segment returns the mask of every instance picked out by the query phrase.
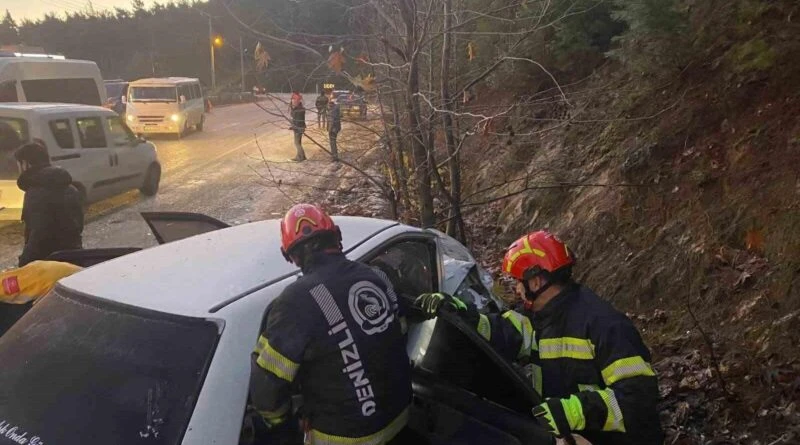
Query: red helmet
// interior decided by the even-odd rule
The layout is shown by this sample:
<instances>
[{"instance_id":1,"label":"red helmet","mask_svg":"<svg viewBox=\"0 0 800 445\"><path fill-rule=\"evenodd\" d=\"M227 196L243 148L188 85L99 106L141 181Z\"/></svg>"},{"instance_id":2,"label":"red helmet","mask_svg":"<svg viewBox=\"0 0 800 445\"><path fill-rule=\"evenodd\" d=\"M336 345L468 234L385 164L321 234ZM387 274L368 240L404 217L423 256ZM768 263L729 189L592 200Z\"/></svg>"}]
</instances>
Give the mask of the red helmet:
<instances>
[{"instance_id":1,"label":"red helmet","mask_svg":"<svg viewBox=\"0 0 800 445\"><path fill-rule=\"evenodd\" d=\"M542 272L554 273L575 263L574 258L564 243L549 231L536 231L522 237L510 245L505 254L502 265L502 270L517 280L526 280Z\"/></svg>"},{"instance_id":2,"label":"red helmet","mask_svg":"<svg viewBox=\"0 0 800 445\"><path fill-rule=\"evenodd\" d=\"M290 209L282 220L280 225L281 233L281 251L288 260L288 253L300 243L325 233L331 233L341 238L339 227L335 225L330 216L318 207L310 204L297 204Z\"/></svg>"}]
</instances>

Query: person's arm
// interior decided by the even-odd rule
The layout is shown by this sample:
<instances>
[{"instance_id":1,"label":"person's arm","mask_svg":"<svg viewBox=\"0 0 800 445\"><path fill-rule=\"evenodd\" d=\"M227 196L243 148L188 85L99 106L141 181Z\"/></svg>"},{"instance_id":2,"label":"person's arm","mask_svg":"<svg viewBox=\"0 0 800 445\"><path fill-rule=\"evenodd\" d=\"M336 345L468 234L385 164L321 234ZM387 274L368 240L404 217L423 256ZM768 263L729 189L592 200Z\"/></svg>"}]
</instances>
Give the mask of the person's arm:
<instances>
[{"instance_id":1,"label":"person's arm","mask_svg":"<svg viewBox=\"0 0 800 445\"><path fill-rule=\"evenodd\" d=\"M600 370L605 387L582 391L564 399L550 399L540 407L547 410L554 419L562 416L571 431L588 431L625 432L634 437L648 438L647 443L659 443L660 429L657 405L659 394L656 375L650 363L650 355L637 330L627 318L621 315L613 320L601 320L592 327L590 334L594 349L594 361Z\"/></svg>"},{"instance_id":2,"label":"person's arm","mask_svg":"<svg viewBox=\"0 0 800 445\"><path fill-rule=\"evenodd\" d=\"M417 298L416 303L428 316L435 317L443 307L449 307L491 344L494 349L509 361L524 359L530 356L534 334L530 319L523 315L514 311L508 311L502 314L481 314L474 305L466 304L456 297L441 293L424 294Z\"/></svg>"},{"instance_id":3,"label":"person's arm","mask_svg":"<svg viewBox=\"0 0 800 445\"><path fill-rule=\"evenodd\" d=\"M278 426L288 419L290 411L291 387L297 374L309 337L310 324L303 321L308 312L297 307L296 303L298 299L296 295L287 295L291 288L289 288L271 305L266 315L265 326L251 355L251 367L250 396L254 407L270 427Z\"/></svg>"}]
</instances>

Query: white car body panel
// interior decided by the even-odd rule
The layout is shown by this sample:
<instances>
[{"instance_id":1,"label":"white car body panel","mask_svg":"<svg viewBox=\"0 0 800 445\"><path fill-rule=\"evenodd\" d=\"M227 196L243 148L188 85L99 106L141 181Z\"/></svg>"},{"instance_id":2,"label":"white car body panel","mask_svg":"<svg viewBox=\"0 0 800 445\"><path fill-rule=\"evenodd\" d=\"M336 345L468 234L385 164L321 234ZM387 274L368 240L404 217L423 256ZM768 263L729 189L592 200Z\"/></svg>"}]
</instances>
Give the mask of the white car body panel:
<instances>
[{"instance_id":1,"label":"white car body panel","mask_svg":"<svg viewBox=\"0 0 800 445\"><path fill-rule=\"evenodd\" d=\"M279 220L270 220L242 225L203 234L138 252L96 265L61 281L60 285L83 294L121 303L168 313L214 320L223 328L220 339L183 439L182 444L233 444L238 440L248 393L250 374L250 355L256 342L265 310L287 285L297 279L297 268L285 261L280 252ZM350 259L359 260L397 237L436 237L434 233L388 221L355 217L334 217L342 231L344 249ZM432 329L435 320L431 320L416 329Z\"/></svg>"}]
</instances>

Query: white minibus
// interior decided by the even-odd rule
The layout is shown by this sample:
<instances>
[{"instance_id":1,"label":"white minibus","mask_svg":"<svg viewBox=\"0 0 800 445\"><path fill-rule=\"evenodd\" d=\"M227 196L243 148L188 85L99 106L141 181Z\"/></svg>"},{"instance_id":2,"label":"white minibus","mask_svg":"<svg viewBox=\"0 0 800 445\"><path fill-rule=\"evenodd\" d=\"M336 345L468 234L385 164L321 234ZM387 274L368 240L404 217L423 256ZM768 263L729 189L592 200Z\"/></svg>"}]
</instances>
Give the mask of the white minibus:
<instances>
[{"instance_id":1,"label":"white minibus","mask_svg":"<svg viewBox=\"0 0 800 445\"><path fill-rule=\"evenodd\" d=\"M137 80L130 83L128 89L126 111L126 118L129 126L136 134L144 134L163 133L174 134L180 137L194 127L197 131L202 131L204 123L205 101L199 80L195 78L168 77L170 78L154 78Z\"/></svg>"}]
</instances>

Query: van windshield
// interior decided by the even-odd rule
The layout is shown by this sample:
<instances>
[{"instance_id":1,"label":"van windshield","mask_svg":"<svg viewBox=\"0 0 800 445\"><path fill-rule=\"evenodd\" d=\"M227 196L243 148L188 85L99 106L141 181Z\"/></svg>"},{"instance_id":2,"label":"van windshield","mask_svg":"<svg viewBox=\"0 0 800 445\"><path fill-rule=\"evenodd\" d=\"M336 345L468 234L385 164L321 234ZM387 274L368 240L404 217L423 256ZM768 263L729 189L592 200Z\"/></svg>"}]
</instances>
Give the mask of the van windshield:
<instances>
[{"instance_id":1,"label":"van windshield","mask_svg":"<svg viewBox=\"0 0 800 445\"><path fill-rule=\"evenodd\" d=\"M130 87L130 97L131 101L146 102L150 101L169 102L177 102L177 91L176 87Z\"/></svg>"},{"instance_id":2,"label":"van windshield","mask_svg":"<svg viewBox=\"0 0 800 445\"><path fill-rule=\"evenodd\" d=\"M219 332L216 323L203 319L172 315L77 295L60 288L47 296L0 338L0 359L14 366L4 366L0 378L0 428L28 439L29 443L72 445L91 443L104 444L179 444L187 427L218 340Z\"/></svg>"}]
</instances>

